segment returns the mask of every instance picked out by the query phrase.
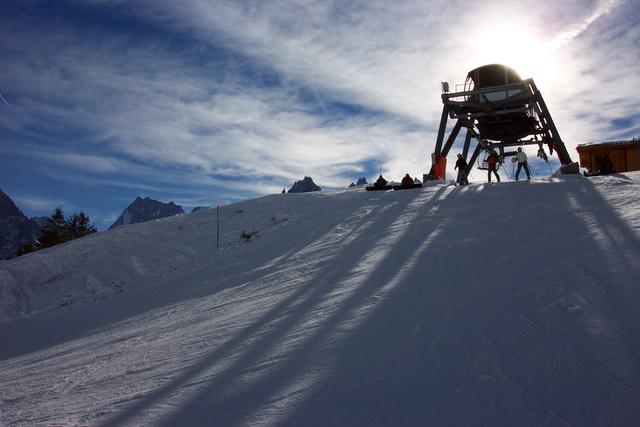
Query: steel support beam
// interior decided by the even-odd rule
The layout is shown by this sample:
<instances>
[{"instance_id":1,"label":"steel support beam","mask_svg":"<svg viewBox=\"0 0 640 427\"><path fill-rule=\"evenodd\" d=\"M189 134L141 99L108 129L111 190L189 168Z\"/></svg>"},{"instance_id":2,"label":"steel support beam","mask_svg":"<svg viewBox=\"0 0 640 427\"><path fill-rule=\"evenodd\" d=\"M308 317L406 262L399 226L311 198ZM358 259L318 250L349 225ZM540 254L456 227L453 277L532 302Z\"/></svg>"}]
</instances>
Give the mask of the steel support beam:
<instances>
[{"instance_id":1,"label":"steel support beam","mask_svg":"<svg viewBox=\"0 0 640 427\"><path fill-rule=\"evenodd\" d=\"M532 78L525 81L530 87L530 89L539 108L542 116L551 133L554 147L553 148L558 152L558 156L561 164L565 165L573 163L564 143L561 138L540 91L537 88Z\"/></svg>"},{"instance_id":2,"label":"steel support beam","mask_svg":"<svg viewBox=\"0 0 640 427\"><path fill-rule=\"evenodd\" d=\"M437 162L438 159L441 153L447 122L449 110L448 111L448 106L444 103L443 108L437 138L434 152L434 156L433 163Z\"/></svg>"},{"instance_id":3,"label":"steel support beam","mask_svg":"<svg viewBox=\"0 0 640 427\"><path fill-rule=\"evenodd\" d=\"M484 148L479 142L467 164L467 167L465 171L466 176L468 177L481 151Z\"/></svg>"},{"instance_id":4,"label":"steel support beam","mask_svg":"<svg viewBox=\"0 0 640 427\"><path fill-rule=\"evenodd\" d=\"M446 158L448 154L460 131L462 127L462 123L459 119L454 126L448 138L441 151L440 155Z\"/></svg>"},{"instance_id":5,"label":"steel support beam","mask_svg":"<svg viewBox=\"0 0 640 427\"><path fill-rule=\"evenodd\" d=\"M462 155L465 160L467 159L468 154L472 137L473 136L472 131L472 129L467 128L467 130L464 143Z\"/></svg>"}]
</instances>

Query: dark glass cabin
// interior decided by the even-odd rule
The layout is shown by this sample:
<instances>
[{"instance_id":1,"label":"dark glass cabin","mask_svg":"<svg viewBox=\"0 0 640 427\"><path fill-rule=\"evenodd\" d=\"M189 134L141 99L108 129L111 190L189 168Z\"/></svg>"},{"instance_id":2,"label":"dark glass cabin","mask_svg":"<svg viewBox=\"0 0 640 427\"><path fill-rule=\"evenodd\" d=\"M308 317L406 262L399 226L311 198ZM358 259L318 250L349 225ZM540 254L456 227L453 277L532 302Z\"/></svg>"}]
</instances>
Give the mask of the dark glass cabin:
<instances>
[{"instance_id":1,"label":"dark glass cabin","mask_svg":"<svg viewBox=\"0 0 640 427\"><path fill-rule=\"evenodd\" d=\"M490 64L472 70L468 73L465 85L465 90L474 90L507 85L522 82L522 80L515 70L507 66L500 64Z\"/></svg>"},{"instance_id":2,"label":"dark glass cabin","mask_svg":"<svg viewBox=\"0 0 640 427\"><path fill-rule=\"evenodd\" d=\"M504 86L522 83L522 79L514 69L501 64L489 64L470 71L465 82L465 91L481 91L467 96L466 100L471 106L475 106L479 112L487 111L487 115L477 115L476 124L482 136L487 139L498 141L516 140L534 133L536 129L537 120L526 111L509 112L509 110L520 109L527 106L527 102L524 85L506 89Z\"/></svg>"}]
</instances>

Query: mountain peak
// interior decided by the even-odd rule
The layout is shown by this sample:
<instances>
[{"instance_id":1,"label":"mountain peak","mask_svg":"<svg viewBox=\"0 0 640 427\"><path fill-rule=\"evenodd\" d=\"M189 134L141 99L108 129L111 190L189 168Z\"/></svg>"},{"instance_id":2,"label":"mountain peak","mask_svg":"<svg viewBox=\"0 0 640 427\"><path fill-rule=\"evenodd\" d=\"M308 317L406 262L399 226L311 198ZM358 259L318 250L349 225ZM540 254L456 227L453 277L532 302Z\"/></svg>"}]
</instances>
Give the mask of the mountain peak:
<instances>
[{"instance_id":1,"label":"mountain peak","mask_svg":"<svg viewBox=\"0 0 640 427\"><path fill-rule=\"evenodd\" d=\"M292 187L288 191L288 193L300 193L317 191L321 191L321 188L314 183L312 177L305 176L303 180L295 182Z\"/></svg>"},{"instance_id":2,"label":"mountain peak","mask_svg":"<svg viewBox=\"0 0 640 427\"><path fill-rule=\"evenodd\" d=\"M41 231L39 226L24 215L7 194L0 190L0 260L9 257L14 256L17 250L24 245L34 242L39 236Z\"/></svg>"},{"instance_id":3,"label":"mountain peak","mask_svg":"<svg viewBox=\"0 0 640 427\"><path fill-rule=\"evenodd\" d=\"M139 195L122 213L114 223L109 228L109 229L124 225L135 223L140 223L184 213L184 211L180 205L176 205L173 201L166 203L155 200L148 197L142 198Z\"/></svg>"}]
</instances>

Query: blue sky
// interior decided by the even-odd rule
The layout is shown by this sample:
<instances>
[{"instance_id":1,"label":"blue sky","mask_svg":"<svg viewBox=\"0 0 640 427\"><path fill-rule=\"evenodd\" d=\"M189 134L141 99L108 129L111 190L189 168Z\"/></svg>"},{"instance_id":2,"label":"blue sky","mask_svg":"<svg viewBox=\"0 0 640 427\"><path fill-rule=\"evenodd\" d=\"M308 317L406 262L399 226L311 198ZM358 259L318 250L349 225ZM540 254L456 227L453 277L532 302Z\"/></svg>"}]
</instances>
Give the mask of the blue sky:
<instances>
[{"instance_id":1,"label":"blue sky","mask_svg":"<svg viewBox=\"0 0 640 427\"><path fill-rule=\"evenodd\" d=\"M470 68L499 61L515 67L523 77L534 78L573 157L577 143L639 136L640 5L633 0L579 1L575 0L479 1L471 5L465 1L226 1L98 0L59 1L5 0L0 11L0 186L27 215L48 215L57 205L69 212L85 210L101 229L106 228L137 195L191 207L232 201L280 191L308 174L323 188L345 186L360 177L374 178L379 168L390 178L427 173L440 115L440 81L461 84ZM550 174L546 164L532 165L539 175Z\"/></svg>"}]
</instances>

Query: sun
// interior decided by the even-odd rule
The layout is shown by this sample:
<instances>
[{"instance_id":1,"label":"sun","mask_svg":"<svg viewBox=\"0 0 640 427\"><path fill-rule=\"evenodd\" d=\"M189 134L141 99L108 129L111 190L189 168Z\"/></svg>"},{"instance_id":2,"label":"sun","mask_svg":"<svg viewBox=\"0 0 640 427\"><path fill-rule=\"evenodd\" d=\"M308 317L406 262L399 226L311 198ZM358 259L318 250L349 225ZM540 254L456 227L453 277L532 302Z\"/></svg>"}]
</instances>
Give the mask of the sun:
<instances>
[{"instance_id":1,"label":"sun","mask_svg":"<svg viewBox=\"0 0 640 427\"><path fill-rule=\"evenodd\" d=\"M514 22L498 22L491 25L485 25L476 32L471 34L470 39L471 57L473 62L477 66L493 63L501 63L515 69L522 78L533 78L537 81L552 81L558 72L558 62L554 56L554 50L551 42L546 40L527 29L527 25L519 25Z\"/></svg>"}]
</instances>

